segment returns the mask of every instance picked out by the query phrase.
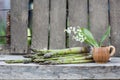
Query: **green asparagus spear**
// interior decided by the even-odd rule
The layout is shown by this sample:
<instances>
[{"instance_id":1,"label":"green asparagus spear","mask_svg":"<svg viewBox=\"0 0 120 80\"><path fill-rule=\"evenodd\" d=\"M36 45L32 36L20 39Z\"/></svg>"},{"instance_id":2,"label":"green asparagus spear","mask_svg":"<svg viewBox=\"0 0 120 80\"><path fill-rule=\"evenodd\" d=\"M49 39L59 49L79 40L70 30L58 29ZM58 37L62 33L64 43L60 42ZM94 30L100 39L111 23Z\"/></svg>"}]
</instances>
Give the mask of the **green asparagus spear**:
<instances>
[{"instance_id":1,"label":"green asparagus spear","mask_svg":"<svg viewBox=\"0 0 120 80\"><path fill-rule=\"evenodd\" d=\"M47 53L60 54L64 54L75 53L73 54L80 53L85 53L89 52L89 48L87 47L76 47L72 48L62 49L58 49L54 50L56 49L52 50L42 50L30 49L35 53L37 53L37 55L43 55Z\"/></svg>"}]
</instances>

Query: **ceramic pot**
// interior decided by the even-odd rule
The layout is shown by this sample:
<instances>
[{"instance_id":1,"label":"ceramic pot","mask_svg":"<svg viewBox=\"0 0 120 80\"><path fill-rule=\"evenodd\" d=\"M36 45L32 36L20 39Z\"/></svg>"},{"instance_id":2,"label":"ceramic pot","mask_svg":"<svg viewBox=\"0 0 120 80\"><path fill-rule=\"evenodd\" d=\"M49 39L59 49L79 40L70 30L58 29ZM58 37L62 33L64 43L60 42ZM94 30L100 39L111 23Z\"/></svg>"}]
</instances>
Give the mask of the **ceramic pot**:
<instances>
[{"instance_id":1,"label":"ceramic pot","mask_svg":"<svg viewBox=\"0 0 120 80\"><path fill-rule=\"evenodd\" d=\"M110 60L108 59L115 54L115 47L113 46L109 46L107 47L97 47L93 48L92 53L93 51L93 58L96 63L106 63Z\"/></svg>"}]
</instances>

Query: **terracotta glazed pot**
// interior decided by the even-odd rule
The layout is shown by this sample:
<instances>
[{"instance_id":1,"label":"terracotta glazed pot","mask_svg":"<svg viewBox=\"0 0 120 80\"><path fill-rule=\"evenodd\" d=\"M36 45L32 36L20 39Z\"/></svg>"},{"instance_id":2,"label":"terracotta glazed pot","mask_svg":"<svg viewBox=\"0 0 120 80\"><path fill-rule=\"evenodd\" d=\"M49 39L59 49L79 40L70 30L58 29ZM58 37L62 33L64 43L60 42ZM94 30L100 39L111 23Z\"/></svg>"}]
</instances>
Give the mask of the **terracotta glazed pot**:
<instances>
[{"instance_id":1,"label":"terracotta glazed pot","mask_svg":"<svg viewBox=\"0 0 120 80\"><path fill-rule=\"evenodd\" d=\"M110 46L106 47L97 47L93 48L92 52L93 50L93 58L96 63L106 63L110 60L108 59L115 54L115 47L113 46Z\"/></svg>"}]
</instances>

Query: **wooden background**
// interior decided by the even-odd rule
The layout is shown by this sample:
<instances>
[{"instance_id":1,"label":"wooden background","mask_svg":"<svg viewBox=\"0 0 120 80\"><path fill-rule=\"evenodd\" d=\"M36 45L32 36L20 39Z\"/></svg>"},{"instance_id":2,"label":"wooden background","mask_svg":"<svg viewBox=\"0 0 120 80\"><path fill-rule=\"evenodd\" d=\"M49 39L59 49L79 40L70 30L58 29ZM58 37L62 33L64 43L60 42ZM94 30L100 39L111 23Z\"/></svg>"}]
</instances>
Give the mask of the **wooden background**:
<instances>
[{"instance_id":1,"label":"wooden background","mask_svg":"<svg viewBox=\"0 0 120 80\"><path fill-rule=\"evenodd\" d=\"M98 40L99 40L106 30L108 25L110 25L111 29L111 33L109 37L105 42L104 44L106 45L110 45L110 44L115 46L117 51L115 56L120 56L120 48L119 50L120 44L120 0L34 0L33 4L34 10L33 8L32 28L32 41L31 48L38 49L45 49L43 48L52 49L62 49L68 47L83 46L83 44L73 41L69 36L68 37L64 31L68 26L80 26L85 27L90 29L97 41ZM27 35L27 28L29 23L28 22L28 8L29 0L11 0L11 39L10 52L8 53L26 53L28 52Z\"/></svg>"}]
</instances>

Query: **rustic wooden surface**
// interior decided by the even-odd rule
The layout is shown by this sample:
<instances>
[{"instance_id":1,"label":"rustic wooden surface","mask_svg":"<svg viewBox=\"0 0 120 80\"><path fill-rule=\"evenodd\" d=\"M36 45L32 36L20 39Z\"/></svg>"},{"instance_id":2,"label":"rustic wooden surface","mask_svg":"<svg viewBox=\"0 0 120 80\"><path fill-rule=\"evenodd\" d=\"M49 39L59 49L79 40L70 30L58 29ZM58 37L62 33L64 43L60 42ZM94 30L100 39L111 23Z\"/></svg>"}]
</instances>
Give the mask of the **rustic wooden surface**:
<instances>
[{"instance_id":1,"label":"rustic wooden surface","mask_svg":"<svg viewBox=\"0 0 120 80\"><path fill-rule=\"evenodd\" d=\"M51 0L51 7L50 11L51 9L50 14L50 49L61 49L65 48L65 32L64 31L66 27L66 0Z\"/></svg>"},{"instance_id":2,"label":"rustic wooden surface","mask_svg":"<svg viewBox=\"0 0 120 80\"><path fill-rule=\"evenodd\" d=\"M8 64L3 61L6 60L21 60L25 59L24 57L20 56L15 56L17 55L12 56L8 55L2 56L4 55L0 55L0 79L10 80L13 79L18 80L16 79L22 80L26 80L30 79L31 80L37 80L35 79L43 80L45 79L50 80L48 79L55 80L60 80L62 79L67 80L71 79L74 80L78 79L81 80L85 79L90 80L96 79L95 80L99 79L104 80L104 79L111 80L119 80L120 78L120 58L115 57L111 58L110 62L109 62L105 64L90 63L76 64L69 64L53 65L42 65L30 63L28 64L18 63L20 64Z\"/></svg>"},{"instance_id":3,"label":"rustic wooden surface","mask_svg":"<svg viewBox=\"0 0 120 80\"><path fill-rule=\"evenodd\" d=\"M109 25L108 20L108 0L90 0L89 3L89 12L90 18L89 16L90 20L90 29L94 36L97 41L100 41L101 38L106 31L108 27L108 23ZM108 37L104 43L103 42L104 46L109 44L109 39Z\"/></svg>"},{"instance_id":4,"label":"rustic wooden surface","mask_svg":"<svg viewBox=\"0 0 120 80\"><path fill-rule=\"evenodd\" d=\"M28 0L12 0L11 3L12 7L11 5L11 53L26 53L27 51L27 33L28 19Z\"/></svg>"},{"instance_id":5,"label":"rustic wooden surface","mask_svg":"<svg viewBox=\"0 0 120 80\"><path fill-rule=\"evenodd\" d=\"M110 12L111 26L111 44L116 47L116 52L115 56L120 56L120 48L119 50L120 44L120 0L110 0Z\"/></svg>"},{"instance_id":6,"label":"rustic wooden surface","mask_svg":"<svg viewBox=\"0 0 120 80\"><path fill-rule=\"evenodd\" d=\"M31 47L35 49L37 49L40 50L38 49L49 48L47 47L48 45L48 33L49 19L49 0L34 0L33 4L34 4L33 16L33 20L32 33L32 43Z\"/></svg>"},{"instance_id":7,"label":"rustic wooden surface","mask_svg":"<svg viewBox=\"0 0 120 80\"><path fill-rule=\"evenodd\" d=\"M87 0L68 0L69 8L69 26L75 27L73 26L87 27L88 18L87 9ZM71 38L71 37L70 35L69 45L70 47L81 46L83 45L79 42L77 42Z\"/></svg>"}]
</instances>

